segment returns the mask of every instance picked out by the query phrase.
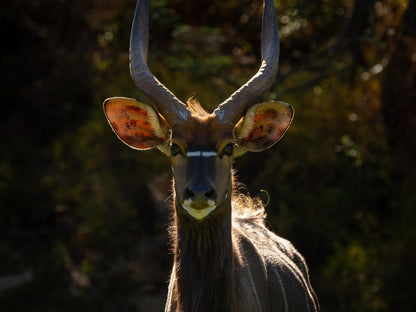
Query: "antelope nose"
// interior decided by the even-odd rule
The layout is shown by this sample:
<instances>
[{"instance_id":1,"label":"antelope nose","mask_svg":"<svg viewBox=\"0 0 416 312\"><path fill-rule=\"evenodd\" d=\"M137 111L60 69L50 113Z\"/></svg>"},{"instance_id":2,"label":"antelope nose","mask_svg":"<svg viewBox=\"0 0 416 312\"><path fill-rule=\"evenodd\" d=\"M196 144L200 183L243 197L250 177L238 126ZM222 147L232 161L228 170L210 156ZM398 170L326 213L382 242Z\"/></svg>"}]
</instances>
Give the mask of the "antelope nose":
<instances>
[{"instance_id":1,"label":"antelope nose","mask_svg":"<svg viewBox=\"0 0 416 312\"><path fill-rule=\"evenodd\" d=\"M188 200L199 201L203 200L204 201L211 200L215 202L216 200L216 192L214 188L209 185L203 184L192 184L185 188L184 195L184 200Z\"/></svg>"}]
</instances>

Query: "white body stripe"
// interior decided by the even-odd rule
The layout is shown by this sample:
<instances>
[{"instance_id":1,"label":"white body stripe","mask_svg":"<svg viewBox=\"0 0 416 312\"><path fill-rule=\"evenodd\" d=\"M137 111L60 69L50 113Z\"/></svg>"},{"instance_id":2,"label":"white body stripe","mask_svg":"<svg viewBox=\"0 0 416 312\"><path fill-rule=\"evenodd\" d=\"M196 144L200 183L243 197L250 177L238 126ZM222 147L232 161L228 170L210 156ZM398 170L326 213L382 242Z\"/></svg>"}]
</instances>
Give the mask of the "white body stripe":
<instances>
[{"instance_id":1,"label":"white body stripe","mask_svg":"<svg viewBox=\"0 0 416 312\"><path fill-rule=\"evenodd\" d=\"M217 152L213 151L190 151L186 153L187 158L188 157L213 157L217 156Z\"/></svg>"}]
</instances>

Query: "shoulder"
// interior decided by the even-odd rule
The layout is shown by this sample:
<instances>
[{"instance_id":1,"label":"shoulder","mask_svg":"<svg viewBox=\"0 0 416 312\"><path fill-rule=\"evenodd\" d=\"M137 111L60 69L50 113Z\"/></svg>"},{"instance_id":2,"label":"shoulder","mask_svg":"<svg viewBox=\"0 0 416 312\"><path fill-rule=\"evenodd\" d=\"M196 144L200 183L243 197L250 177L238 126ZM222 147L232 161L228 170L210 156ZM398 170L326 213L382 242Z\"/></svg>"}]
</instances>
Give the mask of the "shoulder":
<instances>
[{"instance_id":1,"label":"shoulder","mask_svg":"<svg viewBox=\"0 0 416 312\"><path fill-rule=\"evenodd\" d=\"M265 225L266 214L263 202L260 199L241 194L239 194L233 198L232 205L233 236L239 243L251 245L260 251L266 257L271 254L282 253L291 258L297 257L295 255L300 255L291 243L287 240L277 235L268 229Z\"/></svg>"},{"instance_id":2,"label":"shoulder","mask_svg":"<svg viewBox=\"0 0 416 312\"><path fill-rule=\"evenodd\" d=\"M319 308L316 297L310 283L308 269L304 258L291 242L277 235L266 228L264 221L260 222L258 219L242 218L233 218L233 238L238 247L243 266L248 266L253 272L262 273L265 278L266 287L272 296L270 298L277 297L275 305L282 305L286 307L308 309L316 312Z\"/></svg>"},{"instance_id":3,"label":"shoulder","mask_svg":"<svg viewBox=\"0 0 416 312\"><path fill-rule=\"evenodd\" d=\"M233 221L233 234L236 240L245 245L252 245L253 248L257 249L260 254L268 260L274 259L278 256L282 257L283 256L287 257L292 260L298 261L302 257L290 241L279 236L267 229L263 221L265 220L236 218Z\"/></svg>"}]
</instances>

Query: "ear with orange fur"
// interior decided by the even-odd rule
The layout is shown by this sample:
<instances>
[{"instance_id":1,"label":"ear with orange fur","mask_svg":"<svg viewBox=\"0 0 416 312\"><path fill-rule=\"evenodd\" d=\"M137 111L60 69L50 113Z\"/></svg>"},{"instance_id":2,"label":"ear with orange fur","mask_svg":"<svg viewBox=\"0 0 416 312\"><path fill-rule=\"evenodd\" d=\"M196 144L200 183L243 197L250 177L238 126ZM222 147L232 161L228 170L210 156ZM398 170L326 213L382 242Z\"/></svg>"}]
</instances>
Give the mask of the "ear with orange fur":
<instances>
[{"instance_id":1,"label":"ear with orange fur","mask_svg":"<svg viewBox=\"0 0 416 312\"><path fill-rule=\"evenodd\" d=\"M294 109L288 103L274 101L254 105L247 111L244 117L236 126L234 131L238 139L238 146L240 155L247 151L258 152L269 148L281 139L291 123L294 115Z\"/></svg>"},{"instance_id":2,"label":"ear with orange fur","mask_svg":"<svg viewBox=\"0 0 416 312\"><path fill-rule=\"evenodd\" d=\"M118 97L106 99L103 105L106 117L113 130L121 141L132 148L140 150L144 150L162 146L167 140L169 128L165 122L150 105L139 102L134 99Z\"/></svg>"}]
</instances>

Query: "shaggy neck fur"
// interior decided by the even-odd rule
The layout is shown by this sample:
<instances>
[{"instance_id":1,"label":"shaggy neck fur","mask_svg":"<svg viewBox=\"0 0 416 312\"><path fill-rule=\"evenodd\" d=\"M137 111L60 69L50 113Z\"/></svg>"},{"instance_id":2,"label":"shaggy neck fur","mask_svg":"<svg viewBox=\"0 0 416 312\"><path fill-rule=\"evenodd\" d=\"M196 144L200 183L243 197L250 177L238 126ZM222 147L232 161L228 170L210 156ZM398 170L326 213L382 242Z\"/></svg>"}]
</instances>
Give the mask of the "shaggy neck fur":
<instances>
[{"instance_id":1,"label":"shaggy neck fur","mask_svg":"<svg viewBox=\"0 0 416 312\"><path fill-rule=\"evenodd\" d=\"M197 311L202 312L207 311L233 311L234 304L233 277L233 259L231 229L231 199L229 198L212 213L200 221L195 220L180 208L177 203L174 234L175 242L174 251L176 274L175 284L177 303L177 311Z\"/></svg>"}]
</instances>

